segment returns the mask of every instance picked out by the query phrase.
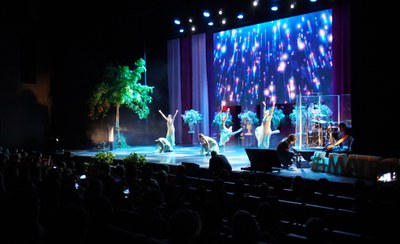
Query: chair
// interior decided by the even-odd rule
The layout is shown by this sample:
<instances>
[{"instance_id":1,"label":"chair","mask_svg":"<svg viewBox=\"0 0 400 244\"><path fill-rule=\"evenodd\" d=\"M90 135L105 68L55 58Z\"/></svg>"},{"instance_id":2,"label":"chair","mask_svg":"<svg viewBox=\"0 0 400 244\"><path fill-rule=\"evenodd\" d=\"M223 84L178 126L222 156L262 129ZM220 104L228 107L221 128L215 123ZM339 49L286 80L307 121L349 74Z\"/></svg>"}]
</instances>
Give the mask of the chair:
<instances>
[{"instance_id":1,"label":"chair","mask_svg":"<svg viewBox=\"0 0 400 244\"><path fill-rule=\"evenodd\" d=\"M305 236L293 233L287 233L285 237L284 238L283 243L301 244L305 244L309 243L309 242Z\"/></svg>"},{"instance_id":2,"label":"chair","mask_svg":"<svg viewBox=\"0 0 400 244\"><path fill-rule=\"evenodd\" d=\"M334 229L331 231L331 235L332 243L366 243L367 237L362 236L361 234L350 232Z\"/></svg>"},{"instance_id":3,"label":"chair","mask_svg":"<svg viewBox=\"0 0 400 244\"><path fill-rule=\"evenodd\" d=\"M303 208L304 210L304 216L306 216L304 220L304 222L310 217L317 217L323 219L325 223L328 228L332 228L333 227L335 223L336 211L334 207L325 206L325 205L312 204L306 203Z\"/></svg>"},{"instance_id":4,"label":"chair","mask_svg":"<svg viewBox=\"0 0 400 244\"><path fill-rule=\"evenodd\" d=\"M200 172L200 168L199 164L190 162L182 162L181 164L185 166L188 177L189 175L192 176L199 176Z\"/></svg>"},{"instance_id":5,"label":"chair","mask_svg":"<svg viewBox=\"0 0 400 244\"><path fill-rule=\"evenodd\" d=\"M278 209L281 214L281 220L285 220L290 222L293 223L300 223L304 222L304 205L302 202L279 199L278 202Z\"/></svg>"}]
</instances>

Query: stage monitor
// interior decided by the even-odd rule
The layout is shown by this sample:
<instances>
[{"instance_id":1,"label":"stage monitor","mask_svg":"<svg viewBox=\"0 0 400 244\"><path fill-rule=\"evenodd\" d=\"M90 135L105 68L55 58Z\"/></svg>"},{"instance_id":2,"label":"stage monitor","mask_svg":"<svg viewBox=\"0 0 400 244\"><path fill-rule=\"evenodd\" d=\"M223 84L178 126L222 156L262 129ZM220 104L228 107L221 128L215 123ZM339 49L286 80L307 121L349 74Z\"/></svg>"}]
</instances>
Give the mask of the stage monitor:
<instances>
[{"instance_id":1,"label":"stage monitor","mask_svg":"<svg viewBox=\"0 0 400 244\"><path fill-rule=\"evenodd\" d=\"M257 171L270 171L270 172L274 169L279 169L281 168L281 164L278 157L277 153L275 149L270 149L250 148L245 148L246 153L249 159L251 165L250 170Z\"/></svg>"}]
</instances>

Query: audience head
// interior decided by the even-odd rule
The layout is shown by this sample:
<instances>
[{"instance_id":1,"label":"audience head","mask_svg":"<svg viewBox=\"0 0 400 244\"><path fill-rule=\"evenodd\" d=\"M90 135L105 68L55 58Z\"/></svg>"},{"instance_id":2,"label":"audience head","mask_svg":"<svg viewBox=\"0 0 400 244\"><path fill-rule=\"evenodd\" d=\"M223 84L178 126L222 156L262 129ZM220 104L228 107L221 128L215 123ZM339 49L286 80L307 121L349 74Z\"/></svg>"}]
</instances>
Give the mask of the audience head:
<instances>
[{"instance_id":1,"label":"audience head","mask_svg":"<svg viewBox=\"0 0 400 244\"><path fill-rule=\"evenodd\" d=\"M168 174L165 170L162 170L158 171L156 175L157 175L157 181L160 183L166 183L168 179Z\"/></svg>"},{"instance_id":2,"label":"audience head","mask_svg":"<svg viewBox=\"0 0 400 244\"><path fill-rule=\"evenodd\" d=\"M318 191L321 193L325 194L329 194L330 192L330 183L328 179L326 178L320 178L318 181Z\"/></svg>"},{"instance_id":3,"label":"audience head","mask_svg":"<svg viewBox=\"0 0 400 244\"><path fill-rule=\"evenodd\" d=\"M262 231L270 231L279 227L280 218L279 213L275 207L269 202L265 201L260 203L257 209L256 216L256 218L259 224Z\"/></svg>"},{"instance_id":4,"label":"audience head","mask_svg":"<svg viewBox=\"0 0 400 244\"><path fill-rule=\"evenodd\" d=\"M270 190L269 186L267 182L261 182L263 183L259 184L258 189L258 195L263 198L266 197L268 197L270 194Z\"/></svg>"},{"instance_id":5,"label":"audience head","mask_svg":"<svg viewBox=\"0 0 400 244\"><path fill-rule=\"evenodd\" d=\"M298 175L299 176L295 176L292 181L291 185L291 189L296 192L300 192L304 190L305 186L305 182L303 177Z\"/></svg>"},{"instance_id":6,"label":"audience head","mask_svg":"<svg viewBox=\"0 0 400 244\"><path fill-rule=\"evenodd\" d=\"M324 243L325 237L326 239L325 229L325 225L324 221L320 218L316 217L311 217L309 218L308 218L305 224L305 234L308 240L312 242L313 243Z\"/></svg>"},{"instance_id":7,"label":"audience head","mask_svg":"<svg viewBox=\"0 0 400 244\"><path fill-rule=\"evenodd\" d=\"M202 228L202 224L200 216L196 211L190 209L182 208L184 209L179 209L172 214L169 219L170 232L169 233L169 243L173 244L178 243L183 243L187 244L189 243L193 243L200 233Z\"/></svg>"},{"instance_id":8,"label":"audience head","mask_svg":"<svg viewBox=\"0 0 400 244\"><path fill-rule=\"evenodd\" d=\"M245 210L237 210L233 215L231 221L231 231L232 235L231 235L233 243L257 243L258 239L259 232L259 228L258 223L255 217L249 212Z\"/></svg>"}]
</instances>

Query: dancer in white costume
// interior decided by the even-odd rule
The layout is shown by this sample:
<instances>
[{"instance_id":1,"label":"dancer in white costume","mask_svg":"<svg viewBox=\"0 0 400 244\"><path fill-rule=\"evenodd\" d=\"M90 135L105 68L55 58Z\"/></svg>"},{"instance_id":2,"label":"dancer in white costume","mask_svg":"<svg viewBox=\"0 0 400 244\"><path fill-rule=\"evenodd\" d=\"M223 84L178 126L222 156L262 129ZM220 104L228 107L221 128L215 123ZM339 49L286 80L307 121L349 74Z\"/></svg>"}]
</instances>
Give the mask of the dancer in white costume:
<instances>
[{"instance_id":1,"label":"dancer in white costume","mask_svg":"<svg viewBox=\"0 0 400 244\"><path fill-rule=\"evenodd\" d=\"M169 141L165 138L163 137L161 137L155 140L156 146L156 148L155 152L160 152L158 153L167 152L172 152L174 151L172 146Z\"/></svg>"},{"instance_id":2,"label":"dancer in white costume","mask_svg":"<svg viewBox=\"0 0 400 244\"><path fill-rule=\"evenodd\" d=\"M200 151L201 155L204 155L209 156L213 150L218 153L219 153L219 149L218 144L216 140L208 136L205 136L205 135L201 133L197 135L199 136L197 137L199 138L201 145L202 143Z\"/></svg>"},{"instance_id":3,"label":"dancer in white costume","mask_svg":"<svg viewBox=\"0 0 400 244\"><path fill-rule=\"evenodd\" d=\"M276 134L281 132L278 130L271 131L271 123L273 116L274 111L276 102L274 101L272 106L271 111L267 110L266 108L266 104L263 100L264 109L263 107L263 116L262 120L261 125L256 128L255 131L255 135L257 140L257 144L258 148L263 148L265 149L269 148L270 141L271 135Z\"/></svg>"},{"instance_id":4,"label":"dancer in white costume","mask_svg":"<svg viewBox=\"0 0 400 244\"><path fill-rule=\"evenodd\" d=\"M226 127L226 121L227 121L230 110L229 107L226 112L222 112L222 106L219 115L221 119L221 122L219 126L220 134L219 146L222 146L224 151L226 142L228 142L232 136L234 136L242 131L243 129L241 128L233 132L231 125L230 127Z\"/></svg>"},{"instance_id":5,"label":"dancer in white costume","mask_svg":"<svg viewBox=\"0 0 400 244\"><path fill-rule=\"evenodd\" d=\"M173 116L170 114L167 116L165 116L161 110L158 110L159 112L166 121L167 126L167 130L166 137L164 137L168 140L172 147L176 146L175 145L175 132L174 121L178 112L178 109Z\"/></svg>"}]
</instances>

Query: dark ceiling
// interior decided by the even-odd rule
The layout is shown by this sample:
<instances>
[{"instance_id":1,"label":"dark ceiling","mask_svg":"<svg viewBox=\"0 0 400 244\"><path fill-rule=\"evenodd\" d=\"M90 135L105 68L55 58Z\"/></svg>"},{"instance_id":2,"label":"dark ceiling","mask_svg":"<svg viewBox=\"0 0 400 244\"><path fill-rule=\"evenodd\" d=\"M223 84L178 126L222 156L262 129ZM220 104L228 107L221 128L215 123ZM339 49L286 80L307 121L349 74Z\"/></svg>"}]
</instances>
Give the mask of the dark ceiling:
<instances>
[{"instance_id":1,"label":"dark ceiling","mask_svg":"<svg viewBox=\"0 0 400 244\"><path fill-rule=\"evenodd\" d=\"M288 9L289 0L259 0L259 5L257 9L253 8L251 0L148 0L142 1L124 0L102 1L93 2L70 0L72 1L36 0L24 2L18 0L4 5L0 9L0 25L16 26L28 30L41 30L45 32L63 31L76 29L80 30L93 27L98 28L105 26L112 28L112 26L126 26L149 34L156 32L168 38L176 37L180 35L173 23L174 17L179 17L186 21L190 16L195 20L198 27L196 33L215 31L253 24L328 8L334 4L345 0L320 0L316 3L312 3L308 0L296 0L296 9ZM224 26L218 25L209 27L202 16L202 11L206 9L210 10L215 21L219 23L217 12L220 8L224 9L224 17L228 19L228 24ZM272 3L280 4L280 10L274 13L269 10ZM245 13L245 19L240 21L236 20L236 15L240 12ZM190 34L187 31L184 35Z\"/></svg>"}]
</instances>

